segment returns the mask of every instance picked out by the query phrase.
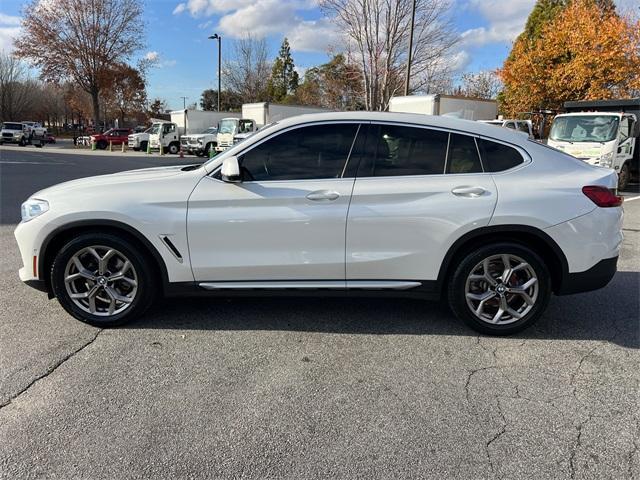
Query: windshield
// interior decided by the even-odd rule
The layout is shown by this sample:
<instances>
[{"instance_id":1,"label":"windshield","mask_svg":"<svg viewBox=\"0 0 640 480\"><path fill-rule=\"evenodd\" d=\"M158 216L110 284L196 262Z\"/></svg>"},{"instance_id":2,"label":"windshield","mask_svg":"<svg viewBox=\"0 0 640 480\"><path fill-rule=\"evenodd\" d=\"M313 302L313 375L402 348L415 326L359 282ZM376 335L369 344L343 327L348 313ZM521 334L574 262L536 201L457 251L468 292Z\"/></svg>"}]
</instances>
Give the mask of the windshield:
<instances>
[{"instance_id":1,"label":"windshield","mask_svg":"<svg viewBox=\"0 0 640 480\"><path fill-rule=\"evenodd\" d=\"M6 122L2 124L2 129L13 130L21 130L23 129L22 124L18 123L10 123Z\"/></svg>"},{"instance_id":2,"label":"windshield","mask_svg":"<svg viewBox=\"0 0 640 480\"><path fill-rule=\"evenodd\" d=\"M583 116L568 116L556 117L553 123L549 138L552 140L571 142L607 142L615 139L618 133L619 117L610 115L588 115Z\"/></svg>"},{"instance_id":3,"label":"windshield","mask_svg":"<svg viewBox=\"0 0 640 480\"><path fill-rule=\"evenodd\" d=\"M149 133L152 134L158 134L160 126L160 124L153 124L151 128L149 129Z\"/></svg>"},{"instance_id":4,"label":"windshield","mask_svg":"<svg viewBox=\"0 0 640 480\"><path fill-rule=\"evenodd\" d=\"M219 127L218 133L225 134L233 134L235 131L236 126L237 122L235 119L225 119L220 122Z\"/></svg>"},{"instance_id":5,"label":"windshield","mask_svg":"<svg viewBox=\"0 0 640 480\"><path fill-rule=\"evenodd\" d=\"M215 134L217 131L217 127L209 127L201 132L201 134Z\"/></svg>"}]
</instances>

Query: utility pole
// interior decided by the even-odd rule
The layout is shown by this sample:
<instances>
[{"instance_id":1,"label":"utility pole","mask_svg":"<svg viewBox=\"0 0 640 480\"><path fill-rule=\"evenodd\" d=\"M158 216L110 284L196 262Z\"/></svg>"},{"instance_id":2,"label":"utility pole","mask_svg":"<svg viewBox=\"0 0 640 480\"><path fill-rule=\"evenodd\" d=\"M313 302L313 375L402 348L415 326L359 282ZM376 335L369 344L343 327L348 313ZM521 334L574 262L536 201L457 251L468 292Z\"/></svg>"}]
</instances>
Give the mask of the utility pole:
<instances>
[{"instance_id":1,"label":"utility pole","mask_svg":"<svg viewBox=\"0 0 640 480\"><path fill-rule=\"evenodd\" d=\"M218 86L217 107L217 111L220 112L221 82L221 36L217 33L207 38L218 41Z\"/></svg>"},{"instance_id":2,"label":"utility pole","mask_svg":"<svg viewBox=\"0 0 640 480\"><path fill-rule=\"evenodd\" d=\"M186 99L189 97L183 96L179 97L183 99L183 109L186 109Z\"/></svg>"},{"instance_id":3,"label":"utility pole","mask_svg":"<svg viewBox=\"0 0 640 480\"><path fill-rule=\"evenodd\" d=\"M408 56L406 73L406 77L404 93L405 96L409 95L410 74L411 68L412 54L413 42L414 26L415 20L416 0L413 0L412 5L412 9L410 29L410 36L409 41Z\"/></svg>"}]
</instances>

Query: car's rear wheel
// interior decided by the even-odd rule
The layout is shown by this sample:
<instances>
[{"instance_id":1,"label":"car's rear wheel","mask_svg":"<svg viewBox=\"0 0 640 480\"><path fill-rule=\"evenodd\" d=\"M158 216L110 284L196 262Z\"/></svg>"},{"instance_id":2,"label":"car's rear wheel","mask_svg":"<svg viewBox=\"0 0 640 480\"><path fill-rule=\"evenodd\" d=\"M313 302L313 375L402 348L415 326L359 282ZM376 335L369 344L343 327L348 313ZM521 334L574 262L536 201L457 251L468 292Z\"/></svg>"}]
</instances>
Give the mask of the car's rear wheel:
<instances>
[{"instance_id":1,"label":"car's rear wheel","mask_svg":"<svg viewBox=\"0 0 640 480\"><path fill-rule=\"evenodd\" d=\"M156 289L152 266L146 255L135 245L111 234L88 233L71 240L61 249L54 260L51 271L51 284L55 295L65 310L77 319L95 326L105 327L123 324L140 315L152 304Z\"/></svg>"},{"instance_id":2,"label":"car's rear wheel","mask_svg":"<svg viewBox=\"0 0 640 480\"><path fill-rule=\"evenodd\" d=\"M530 249L516 243L497 243L479 248L466 254L454 272L449 283L448 294L450 307L457 316L475 330L491 335L506 335L515 333L532 325L543 313L548 303L551 293L551 283L548 268L536 253Z\"/></svg>"},{"instance_id":3,"label":"car's rear wheel","mask_svg":"<svg viewBox=\"0 0 640 480\"><path fill-rule=\"evenodd\" d=\"M101 150L105 150L106 149L108 145L106 141L102 140L101 140L97 142L97 148Z\"/></svg>"}]
</instances>

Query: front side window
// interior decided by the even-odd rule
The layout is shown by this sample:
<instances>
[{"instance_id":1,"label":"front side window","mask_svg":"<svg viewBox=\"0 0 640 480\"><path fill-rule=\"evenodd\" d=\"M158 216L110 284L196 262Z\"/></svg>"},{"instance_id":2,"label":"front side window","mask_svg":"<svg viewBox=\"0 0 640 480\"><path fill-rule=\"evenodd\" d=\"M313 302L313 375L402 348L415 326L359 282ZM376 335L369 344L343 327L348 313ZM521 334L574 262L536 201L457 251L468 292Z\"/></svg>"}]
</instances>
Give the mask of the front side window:
<instances>
[{"instance_id":1,"label":"front side window","mask_svg":"<svg viewBox=\"0 0 640 480\"><path fill-rule=\"evenodd\" d=\"M483 173L482 164L479 157L474 137L452 133L450 136L449 149L447 158L446 173L450 174Z\"/></svg>"},{"instance_id":2,"label":"front side window","mask_svg":"<svg viewBox=\"0 0 640 480\"><path fill-rule=\"evenodd\" d=\"M331 124L308 126L278 134L240 156L241 171L244 181L294 180L340 178L355 139L358 128L358 124Z\"/></svg>"},{"instance_id":3,"label":"front side window","mask_svg":"<svg viewBox=\"0 0 640 480\"><path fill-rule=\"evenodd\" d=\"M522 155L515 149L506 145L483 139L478 139L478 144L482 157L482 163L486 172L498 172L510 169L525 162Z\"/></svg>"},{"instance_id":4,"label":"front side window","mask_svg":"<svg viewBox=\"0 0 640 480\"><path fill-rule=\"evenodd\" d=\"M358 171L359 177L388 176L425 175L442 174L444 170L449 133L440 131L427 129L393 125L378 125L371 128L372 133L367 143L366 154Z\"/></svg>"}]
</instances>

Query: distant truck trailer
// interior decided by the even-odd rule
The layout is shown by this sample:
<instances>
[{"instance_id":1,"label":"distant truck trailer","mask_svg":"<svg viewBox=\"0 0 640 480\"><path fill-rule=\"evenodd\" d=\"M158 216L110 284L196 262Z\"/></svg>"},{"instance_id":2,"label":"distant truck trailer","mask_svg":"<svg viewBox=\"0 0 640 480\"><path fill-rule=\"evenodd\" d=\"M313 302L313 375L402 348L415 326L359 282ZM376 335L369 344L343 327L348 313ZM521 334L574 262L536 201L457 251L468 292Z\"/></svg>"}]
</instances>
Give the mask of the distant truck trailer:
<instances>
[{"instance_id":1,"label":"distant truck trailer","mask_svg":"<svg viewBox=\"0 0 640 480\"><path fill-rule=\"evenodd\" d=\"M389 112L411 113L432 115L447 116L469 120L494 120L497 116L497 102L493 100L451 95L431 94L426 95L415 95L391 97L389 104Z\"/></svg>"}]
</instances>

